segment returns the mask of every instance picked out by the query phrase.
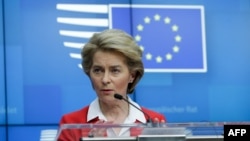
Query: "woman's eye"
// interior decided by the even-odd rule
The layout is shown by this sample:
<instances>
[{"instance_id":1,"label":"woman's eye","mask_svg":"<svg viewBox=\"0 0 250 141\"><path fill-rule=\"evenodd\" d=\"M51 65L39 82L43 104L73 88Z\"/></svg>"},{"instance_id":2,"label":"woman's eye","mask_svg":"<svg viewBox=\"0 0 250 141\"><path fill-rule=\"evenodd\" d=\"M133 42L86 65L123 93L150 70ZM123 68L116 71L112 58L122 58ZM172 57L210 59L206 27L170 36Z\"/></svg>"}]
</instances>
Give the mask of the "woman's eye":
<instances>
[{"instance_id":1,"label":"woman's eye","mask_svg":"<svg viewBox=\"0 0 250 141\"><path fill-rule=\"evenodd\" d=\"M121 71L118 69L112 69L112 73L119 73Z\"/></svg>"},{"instance_id":2,"label":"woman's eye","mask_svg":"<svg viewBox=\"0 0 250 141\"><path fill-rule=\"evenodd\" d=\"M100 73L101 71L101 69L97 68L93 69L93 72L96 73Z\"/></svg>"}]
</instances>

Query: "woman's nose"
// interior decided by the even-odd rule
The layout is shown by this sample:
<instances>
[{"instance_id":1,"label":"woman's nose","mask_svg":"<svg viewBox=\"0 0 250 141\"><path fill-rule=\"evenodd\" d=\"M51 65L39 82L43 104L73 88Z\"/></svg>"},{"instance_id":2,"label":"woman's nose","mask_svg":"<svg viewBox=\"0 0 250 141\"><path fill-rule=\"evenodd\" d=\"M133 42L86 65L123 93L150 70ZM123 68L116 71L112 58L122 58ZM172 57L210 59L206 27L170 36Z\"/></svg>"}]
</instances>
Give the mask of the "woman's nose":
<instances>
[{"instance_id":1,"label":"woman's nose","mask_svg":"<svg viewBox=\"0 0 250 141\"><path fill-rule=\"evenodd\" d=\"M103 84L107 84L110 83L110 77L108 73L104 73L102 80Z\"/></svg>"}]
</instances>

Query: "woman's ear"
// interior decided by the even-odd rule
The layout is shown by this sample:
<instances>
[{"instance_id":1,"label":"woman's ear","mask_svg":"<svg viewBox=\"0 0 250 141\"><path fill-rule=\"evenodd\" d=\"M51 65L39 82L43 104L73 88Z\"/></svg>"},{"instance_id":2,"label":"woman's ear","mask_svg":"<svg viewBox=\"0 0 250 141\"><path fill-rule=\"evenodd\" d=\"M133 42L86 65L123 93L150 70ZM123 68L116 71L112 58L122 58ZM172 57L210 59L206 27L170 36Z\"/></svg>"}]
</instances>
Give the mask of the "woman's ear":
<instances>
[{"instance_id":1,"label":"woman's ear","mask_svg":"<svg viewBox=\"0 0 250 141\"><path fill-rule=\"evenodd\" d=\"M129 82L132 83L133 83L133 82L135 78L135 73L131 73L130 76Z\"/></svg>"}]
</instances>

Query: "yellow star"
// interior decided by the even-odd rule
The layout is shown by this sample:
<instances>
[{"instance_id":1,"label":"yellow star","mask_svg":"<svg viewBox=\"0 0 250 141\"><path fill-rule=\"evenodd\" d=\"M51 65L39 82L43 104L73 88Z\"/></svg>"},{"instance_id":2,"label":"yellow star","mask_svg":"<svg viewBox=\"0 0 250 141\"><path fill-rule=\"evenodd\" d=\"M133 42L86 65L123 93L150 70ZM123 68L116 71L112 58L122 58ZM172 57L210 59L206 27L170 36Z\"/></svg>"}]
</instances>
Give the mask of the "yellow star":
<instances>
[{"instance_id":1,"label":"yellow star","mask_svg":"<svg viewBox=\"0 0 250 141\"><path fill-rule=\"evenodd\" d=\"M150 18L149 17L145 17L144 20L145 23L150 23Z\"/></svg>"},{"instance_id":2,"label":"yellow star","mask_svg":"<svg viewBox=\"0 0 250 141\"><path fill-rule=\"evenodd\" d=\"M169 17L166 17L164 20L164 21L166 24L170 24L171 20Z\"/></svg>"},{"instance_id":3,"label":"yellow star","mask_svg":"<svg viewBox=\"0 0 250 141\"><path fill-rule=\"evenodd\" d=\"M166 59L168 60L172 60L172 54L168 53L166 55Z\"/></svg>"},{"instance_id":4,"label":"yellow star","mask_svg":"<svg viewBox=\"0 0 250 141\"><path fill-rule=\"evenodd\" d=\"M172 28L172 29L174 32L178 31L179 27L177 25L173 25Z\"/></svg>"},{"instance_id":5,"label":"yellow star","mask_svg":"<svg viewBox=\"0 0 250 141\"><path fill-rule=\"evenodd\" d=\"M139 31L142 31L144 27L142 26L144 25L139 24L137 27L138 32Z\"/></svg>"},{"instance_id":6,"label":"yellow star","mask_svg":"<svg viewBox=\"0 0 250 141\"><path fill-rule=\"evenodd\" d=\"M175 36L175 40L176 42L180 42L182 38L180 37L182 36L179 35Z\"/></svg>"},{"instance_id":7,"label":"yellow star","mask_svg":"<svg viewBox=\"0 0 250 141\"><path fill-rule=\"evenodd\" d=\"M157 56L156 58L156 62L159 63L163 62L162 61L162 57L161 56Z\"/></svg>"},{"instance_id":8,"label":"yellow star","mask_svg":"<svg viewBox=\"0 0 250 141\"><path fill-rule=\"evenodd\" d=\"M149 60L153 59L152 58L152 54L148 53L146 55L146 59Z\"/></svg>"},{"instance_id":9,"label":"yellow star","mask_svg":"<svg viewBox=\"0 0 250 141\"><path fill-rule=\"evenodd\" d=\"M155 21L159 21L161 17L159 16L161 15L157 14L154 16Z\"/></svg>"},{"instance_id":10,"label":"yellow star","mask_svg":"<svg viewBox=\"0 0 250 141\"><path fill-rule=\"evenodd\" d=\"M140 40L141 42L141 36L140 35L136 35L135 38L135 40L139 42Z\"/></svg>"},{"instance_id":11,"label":"yellow star","mask_svg":"<svg viewBox=\"0 0 250 141\"><path fill-rule=\"evenodd\" d=\"M141 45L140 44L140 48L143 52L144 51L144 47Z\"/></svg>"},{"instance_id":12,"label":"yellow star","mask_svg":"<svg viewBox=\"0 0 250 141\"><path fill-rule=\"evenodd\" d=\"M176 44L173 48L173 52L177 53L177 51L178 53L180 49Z\"/></svg>"}]
</instances>

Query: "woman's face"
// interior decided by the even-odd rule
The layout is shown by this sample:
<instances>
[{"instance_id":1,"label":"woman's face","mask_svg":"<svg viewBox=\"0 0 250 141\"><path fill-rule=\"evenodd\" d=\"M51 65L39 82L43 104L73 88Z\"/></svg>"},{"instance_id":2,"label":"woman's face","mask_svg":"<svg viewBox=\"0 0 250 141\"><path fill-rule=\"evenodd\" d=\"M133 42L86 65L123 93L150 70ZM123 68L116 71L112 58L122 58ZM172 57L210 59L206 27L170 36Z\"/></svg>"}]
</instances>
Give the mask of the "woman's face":
<instances>
[{"instance_id":1,"label":"woman's face","mask_svg":"<svg viewBox=\"0 0 250 141\"><path fill-rule=\"evenodd\" d=\"M99 51L94 54L93 59L93 64L90 70L90 78L92 82L92 84L100 100L104 102L108 102L114 100L114 96L112 96L116 93L123 95L125 97L127 92L127 88L129 83L133 82L134 78L134 75L130 72L125 60L125 57L120 54L113 52L107 52Z\"/></svg>"}]
</instances>

